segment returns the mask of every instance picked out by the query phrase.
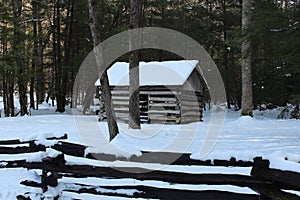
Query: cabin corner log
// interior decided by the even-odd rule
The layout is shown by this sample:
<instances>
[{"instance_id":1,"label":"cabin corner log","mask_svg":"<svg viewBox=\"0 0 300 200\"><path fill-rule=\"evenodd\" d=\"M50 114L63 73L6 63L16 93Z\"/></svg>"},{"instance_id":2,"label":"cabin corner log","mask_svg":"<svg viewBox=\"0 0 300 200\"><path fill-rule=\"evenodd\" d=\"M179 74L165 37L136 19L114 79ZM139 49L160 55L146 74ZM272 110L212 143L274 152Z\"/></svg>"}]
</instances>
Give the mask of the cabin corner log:
<instances>
[{"instance_id":1,"label":"cabin corner log","mask_svg":"<svg viewBox=\"0 0 300 200\"><path fill-rule=\"evenodd\" d=\"M276 169L270 169L269 166L269 161L267 160L263 160L260 158L258 158L254 160L254 165L251 171L251 175L254 177L267 180L267 181L271 181L279 185L284 185L290 189L300 191L300 173L289 171L284 171Z\"/></svg>"}]
</instances>

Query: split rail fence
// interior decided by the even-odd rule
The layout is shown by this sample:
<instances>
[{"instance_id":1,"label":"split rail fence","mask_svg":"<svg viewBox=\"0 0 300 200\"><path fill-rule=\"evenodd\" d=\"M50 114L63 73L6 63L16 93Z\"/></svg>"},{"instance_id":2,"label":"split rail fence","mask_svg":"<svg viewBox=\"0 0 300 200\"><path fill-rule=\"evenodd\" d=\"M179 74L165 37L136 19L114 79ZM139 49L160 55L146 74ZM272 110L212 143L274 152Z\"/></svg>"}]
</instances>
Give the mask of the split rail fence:
<instances>
[{"instance_id":1,"label":"split rail fence","mask_svg":"<svg viewBox=\"0 0 300 200\"><path fill-rule=\"evenodd\" d=\"M132 179L138 181L145 181L147 180L165 182L170 184L193 185L229 185L250 188L258 194L244 194L214 190L202 191L191 189L183 189L163 188L158 186L136 185L102 186L100 181L98 185L91 185L75 183L67 183L77 187L65 187L57 196L53 196L52 199L60 199L65 193L72 194L88 194L95 195L106 196L111 196L123 198L168 199L228 199L235 200L239 199L248 200L261 199L300 200L299 196L286 192L286 190L300 191L300 174L292 171L283 171L269 168L269 161L258 157L251 162L239 161L234 158L227 160L194 160L190 158L190 154L182 154L163 152L143 152L141 157L133 156L129 158L117 157L115 155L101 154L89 154L85 155L86 146L72 143L66 141L67 135L60 137L46 138L55 142L50 146L41 145L36 140L28 141L12 140L0 141L0 154L14 154L35 153L44 152L48 148L52 148L61 153L54 157L46 157L38 162L29 162L25 159L21 160L0 161L1 163L0 168L24 168L30 170L41 170L41 181L37 182L30 180L23 180L20 184L30 187L40 188L41 193L36 195L40 195L42 200L45 196L42 196L51 188L58 187L59 183L63 182L63 177L81 178L90 177L105 179ZM86 159L89 161L101 158L102 161L123 161L127 162L169 164L165 162L173 157L175 161L169 165L175 165L183 167L194 166L207 166L213 168L218 166L235 167L252 167L251 174L247 175L227 174L193 174L181 172L173 172L160 170L152 171L143 168L135 167L129 167L113 168L102 166L70 164L66 161L66 156L71 156ZM15 199L24 200L31 200L30 193L20 194ZM119 190L133 190L136 192L130 193L120 193Z\"/></svg>"}]
</instances>

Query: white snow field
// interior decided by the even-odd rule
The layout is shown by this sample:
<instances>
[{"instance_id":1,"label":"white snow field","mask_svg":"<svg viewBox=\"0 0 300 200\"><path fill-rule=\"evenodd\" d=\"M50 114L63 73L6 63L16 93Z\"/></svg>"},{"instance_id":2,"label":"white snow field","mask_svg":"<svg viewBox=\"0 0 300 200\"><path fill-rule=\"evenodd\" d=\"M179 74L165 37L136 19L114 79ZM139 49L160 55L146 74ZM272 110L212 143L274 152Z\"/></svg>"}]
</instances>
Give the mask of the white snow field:
<instances>
[{"instance_id":1,"label":"white snow field","mask_svg":"<svg viewBox=\"0 0 300 200\"><path fill-rule=\"evenodd\" d=\"M96 133L90 139L96 139L102 137L99 146L89 148L88 152L98 152L129 156L134 154L140 155L142 151L163 151L173 140L182 141L183 147L177 142L170 150L181 153L183 149L188 153L192 153L191 158L200 160L215 159L228 160L232 157L245 161L253 161L254 157L260 156L270 161L270 168L300 172L300 120L280 120L276 119L280 109L259 112L255 110L255 118L240 117L240 112L228 111L223 129L213 149L203 159L198 156L210 124L210 112L205 112L203 122L181 125L167 125L143 124L140 131L133 131L128 129L126 124L119 124L120 134L109 144L107 140L108 134L106 122L98 122L96 116L73 116L70 111L63 114L57 114L53 108L44 105L40 111L33 111L31 116L11 118L0 118L0 140L18 139L23 140L35 139L42 144L52 145L44 138L55 136L60 136L67 132L70 142L85 144L85 135L82 131L85 127L79 127L82 121L84 125L90 131L92 126L97 126ZM46 193L45 197L58 193L64 188L76 188L76 183L104 186L125 185L141 185L165 188L182 188L202 191L209 190L231 191L237 193L256 194L252 189L226 185L219 186L209 185L191 185L171 184L159 181L139 181L132 179L124 179L78 178L74 179L65 177L60 180L59 187L51 189ZM16 169L0 169L0 199L16 199L17 194L22 194L26 192L41 193L40 189L28 187L18 184L23 180L40 181L39 170L27 170L18 168ZM249 175L251 168L244 167L238 168L216 167L212 168L201 166L169 166L157 164L146 164L133 163L134 166L160 170L193 173L201 173L240 174ZM48 155L54 155L58 152L50 150L46 152L9 155L0 154L0 161L27 159L29 161L36 161ZM126 166L131 165L123 161L106 162L66 156L67 164L92 164L96 166ZM60 199L70 199L74 198L89 199L126 199L106 196L97 196L85 194L75 194L67 192L63 192ZM120 190L114 192L129 194L135 192L128 190L124 191ZM40 199L38 195L30 197ZM0 165L6 165L2 161Z\"/></svg>"}]
</instances>

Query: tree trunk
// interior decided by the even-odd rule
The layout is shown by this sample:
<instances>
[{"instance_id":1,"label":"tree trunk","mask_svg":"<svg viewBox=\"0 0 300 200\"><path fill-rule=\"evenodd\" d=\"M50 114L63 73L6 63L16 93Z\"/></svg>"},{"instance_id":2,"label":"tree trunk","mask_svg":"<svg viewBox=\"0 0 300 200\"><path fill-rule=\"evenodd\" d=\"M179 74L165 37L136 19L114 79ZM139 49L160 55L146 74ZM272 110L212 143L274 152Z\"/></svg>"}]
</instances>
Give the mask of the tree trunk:
<instances>
[{"instance_id":1,"label":"tree trunk","mask_svg":"<svg viewBox=\"0 0 300 200\"><path fill-rule=\"evenodd\" d=\"M65 96L63 95L62 86L62 63L61 44L61 40L60 21L60 1L58 0L56 0L55 7L56 17L55 21L56 37L56 41L53 42L56 43L55 54L55 94L57 106L56 112L60 112L61 113L65 112Z\"/></svg>"},{"instance_id":2,"label":"tree trunk","mask_svg":"<svg viewBox=\"0 0 300 200\"><path fill-rule=\"evenodd\" d=\"M28 114L27 107L26 83L25 72L24 59L22 53L22 52L26 52L24 50L24 42L21 36L20 17L21 17L22 7L22 0L14 0L13 3L14 26L14 34L13 51L15 55L16 59L16 63L18 70L18 75L17 73L18 81L19 92L20 112L21 116ZM20 56L20 52L21 50L21 54Z\"/></svg>"},{"instance_id":3,"label":"tree trunk","mask_svg":"<svg viewBox=\"0 0 300 200\"><path fill-rule=\"evenodd\" d=\"M34 75L30 75L32 76L30 82L30 108L35 109L35 105L34 94L35 83L35 79Z\"/></svg>"},{"instance_id":4,"label":"tree trunk","mask_svg":"<svg viewBox=\"0 0 300 200\"><path fill-rule=\"evenodd\" d=\"M43 103L45 97L44 84L43 62L43 57L42 36L42 25L40 19L40 9L38 5L38 1L37 0L33 0L32 3L32 15L35 20L33 23L33 35L34 39L33 50L33 54L32 65L35 72L36 82L38 83L34 86L36 93L36 109L38 109L38 105L42 103Z\"/></svg>"},{"instance_id":5,"label":"tree trunk","mask_svg":"<svg viewBox=\"0 0 300 200\"><path fill-rule=\"evenodd\" d=\"M8 80L7 82L8 76L8 70L5 65L3 68L2 74L2 80L3 94L2 92L3 98L4 116L7 117L9 117L10 111L8 97ZM7 53L7 48L8 44L7 39L7 34L2 34L2 42L1 40L2 46L2 56L5 56ZM7 28L7 23L4 22L5 28Z\"/></svg>"},{"instance_id":6,"label":"tree trunk","mask_svg":"<svg viewBox=\"0 0 300 200\"><path fill-rule=\"evenodd\" d=\"M36 67L37 83L38 83L36 87L37 103L37 110L38 108L38 104L40 104L44 102L45 98L45 79L43 63L43 50L42 31L42 26L41 21L38 21L38 39L37 50Z\"/></svg>"},{"instance_id":7,"label":"tree trunk","mask_svg":"<svg viewBox=\"0 0 300 200\"><path fill-rule=\"evenodd\" d=\"M107 72L105 71L100 78L100 81L102 89L102 93L104 100L104 104L106 112L107 120L109 131L110 138L109 139L110 141L114 139L119 132L114 111L113 108L110 89L109 86L109 82ZM101 31L101 25L98 19L97 12L97 4L99 5L103 2L94 0L89 0L89 6L90 28L93 40L94 47L95 47L100 43L102 42ZM100 64L103 58L103 55L99 55L99 54L95 52L95 56L97 65L101 65ZM99 69L102 66L98 66ZM98 70L101 71L103 70ZM95 83L90 83L93 84Z\"/></svg>"},{"instance_id":8,"label":"tree trunk","mask_svg":"<svg viewBox=\"0 0 300 200\"><path fill-rule=\"evenodd\" d=\"M129 86L129 120L128 122L129 128L136 129L140 129L140 119L139 98L139 52L140 51L136 50L132 52L131 53L129 59L129 77L130 81ZM130 21L130 26L129 24L130 29L140 28L139 27L139 11L140 7L139 4L139 0L131 0ZM137 37L133 34L131 37L130 42L132 47L137 46L137 45L139 41L137 41Z\"/></svg>"},{"instance_id":9,"label":"tree trunk","mask_svg":"<svg viewBox=\"0 0 300 200\"><path fill-rule=\"evenodd\" d=\"M8 73L8 99L7 97L8 101L8 109L11 117L14 117L15 113L14 100L14 79L15 71L13 70L9 70Z\"/></svg>"},{"instance_id":10,"label":"tree trunk","mask_svg":"<svg viewBox=\"0 0 300 200\"><path fill-rule=\"evenodd\" d=\"M223 16L223 24L224 22L222 33L223 31L224 45L223 56L224 62L223 60L224 65L225 75L224 79L227 99L227 109L230 109L231 107L231 100L232 96L230 80L230 73L233 71L229 70L228 59L228 51L226 43L227 43L227 29L228 31L227 19L226 0L222 0L221 3L222 12Z\"/></svg>"},{"instance_id":11,"label":"tree trunk","mask_svg":"<svg viewBox=\"0 0 300 200\"><path fill-rule=\"evenodd\" d=\"M63 70L62 85L62 94L66 99L67 93L69 75L68 70L70 68L71 64L72 42L73 27L74 15L74 0L68 2L67 11L67 17L65 37L64 52L65 57L64 58L64 65L65 69ZM64 106L66 105L66 101L64 101Z\"/></svg>"},{"instance_id":12,"label":"tree trunk","mask_svg":"<svg viewBox=\"0 0 300 200\"><path fill-rule=\"evenodd\" d=\"M7 83L6 76L6 72L5 70L3 77L3 100L4 112L4 116L7 117L9 116L9 110L10 112L9 108L8 103L8 98Z\"/></svg>"},{"instance_id":13,"label":"tree trunk","mask_svg":"<svg viewBox=\"0 0 300 200\"><path fill-rule=\"evenodd\" d=\"M251 14L252 4L251 0L243 0L242 7L242 29L244 36L244 38L242 46L242 70L241 68L242 76L242 110L241 115L244 116L253 116L253 103L252 84L252 69L251 62L252 58L251 51L251 39L249 36L248 28L251 21Z\"/></svg>"},{"instance_id":14,"label":"tree trunk","mask_svg":"<svg viewBox=\"0 0 300 200\"><path fill-rule=\"evenodd\" d=\"M36 72L36 67L37 53L37 49L38 41L37 43L38 38L37 29L37 23L35 20L33 23L33 39L34 37L33 46L32 64L31 66L32 72ZM35 108L34 99L35 78L35 75L31 75L30 86L30 108ZM36 7L37 2L34 0L32 2L32 15L33 19L37 20L37 5ZM38 104L37 105L38 107Z\"/></svg>"}]
</instances>

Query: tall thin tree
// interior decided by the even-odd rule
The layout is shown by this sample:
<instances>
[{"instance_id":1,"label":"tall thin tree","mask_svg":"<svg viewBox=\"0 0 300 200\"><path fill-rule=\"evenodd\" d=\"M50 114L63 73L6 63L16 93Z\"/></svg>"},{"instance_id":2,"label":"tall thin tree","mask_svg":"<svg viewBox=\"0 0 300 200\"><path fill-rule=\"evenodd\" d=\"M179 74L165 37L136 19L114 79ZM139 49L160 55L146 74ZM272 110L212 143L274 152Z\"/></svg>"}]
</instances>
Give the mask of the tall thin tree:
<instances>
[{"instance_id":1,"label":"tall thin tree","mask_svg":"<svg viewBox=\"0 0 300 200\"><path fill-rule=\"evenodd\" d=\"M114 139L119 132L116 120L116 117L113 108L112 99L109 85L109 81L107 73L107 71L106 71L102 74L100 74L100 82L102 91L102 95L104 99L104 103L109 131L110 138L109 139L110 141ZM90 22L89 24L92 35L94 47L95 47L100 43L102 42L101 28L101 24L99 20L99 16L97 15L98 11L97 7L104 2L93 0L89 0L89 14ZM101 52L95 52L96 63L97 63L99 69L101 68L100 64L102 63L103 55L101 55ZM98 70L101 71L103 70Z\"/></svg>"},{"instance_id":2,"label":"tall thin tree","mask_svg":"<svg viewBox=\"0 0 300 200\"><path fill-rule=\"evenodd\" d=\"M62 67L61 38L61 14L60 9L61 3L60 5L60 0L56 0L55 4L54 9L56 13L55 18L55 29L57 31L53 34L56 34L55 40L53 41L55 46L54 50L55 60L54 58L55 72L55 90L57 106L57 112L65 112L65 97L63 93L62 84L63 84L62 75Z\"/></svg>"},{"instance_id":3,"label":"tall thin tree","mask_svg":"<svg viewBox=\"0 0 300 200\"><path fill-rule=\"evenodd\" d=\"M253 101L252 82L252 67L251 63L252 59L251 48L251 39L249 35L248 28L251 21L252 4L252 0L243 0L242 5L242 30L244 37L242 47L242 70L241 68L242 76L242 110L241 115L246 116L253 116Z\"/></svg>"},{"instance_id":4,"label":"tall thin tree","mask_svg":"<svg viewBox=\"0 0 300 200\"><path fill-rule=\"evenodd\" d=\"M17 73L18 82L19 92L20 112L22 117L26 114L28 114L27 107L26 85L26 83L24 57L23 53L25 53L24 44L24 38L22 37L21 26L21 15L23 6L22 5L22 0L14 0L13 2L14 30L13 51L15 58L15 63L18 69L18 75Z\"/></svg>"},{"instance_id":5,"label":"tall thin tree","mask_svg":"<svg viewBox=\"0 0 300 200\"><path fill-rule=\"evenodd\" d=\"M38 105L44 102L45 98L45 79L43 61L43 53L44 49L43 44L47 42L43 42L43 29L41 17L41 9L39 5L38 7L38 0L33 0L36 2L32 4L35 6L36 14L36 23L37 27L36 28L37 33L37 38L35 38L35 41L34 48L36 48L35 52L36 54L35 60L36 70L36 79L38 84L36 84L36 101L37 99L36 105L36 109L38 109Z\"/></svg>"},{"instance_id":6,"label":"tall thin tree","mask_svg":"<svg viewBox=\"0 0 300 200\"><path fill-rule=\"evenodd\" d=\"M129 85L129 120L128 122L129 128L136 129L140 129L140 119L139 98L139 50L134 50L136 51L132 51L129 57L129 80L130 78ZM130 29L132 29L139 28L140 8L139 4L139 0L131 0L130 19L130 26L129 24ZM138 37L135 36L135 34L132 34L130 39L131 47L137 46L138 42Z\"/></svg>"}]
</instances>

